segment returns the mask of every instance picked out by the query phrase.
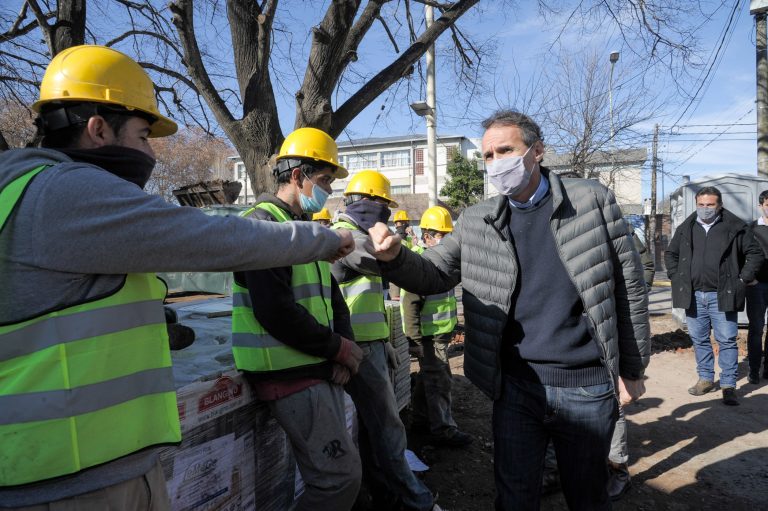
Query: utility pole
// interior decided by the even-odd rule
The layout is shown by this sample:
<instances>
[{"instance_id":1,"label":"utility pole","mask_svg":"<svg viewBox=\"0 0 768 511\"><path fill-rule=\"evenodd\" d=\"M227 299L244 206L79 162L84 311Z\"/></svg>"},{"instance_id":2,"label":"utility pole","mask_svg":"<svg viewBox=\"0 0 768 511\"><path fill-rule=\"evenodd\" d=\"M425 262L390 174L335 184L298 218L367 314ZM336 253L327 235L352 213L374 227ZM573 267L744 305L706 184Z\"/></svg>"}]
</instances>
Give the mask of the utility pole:
<instances>
[{"instance_id":1,"label":"utility pole","mask_svg":"<svg viewBox=\"0 0 768 511\"><path fill-rule=\"evenodd\" d=\"M427 165L428 170L427 179L429 202L429 207L437 206L437 167L436 162L437 158L436 137L436 114L435 69L435 47L433 42L426 51L427 83L426 89L427 94L426 103L431 111L426 115L428 152ZM428 29L434 20L433 8L430 4L425 4L425 20L426 26Z\"/></svg>"},{"instance_id":2,"label":"utility pole","mask_svg":"<svg viewBox=\"0 0 768 511\"><path fill-rule=\"evenodd\" d=\"M750 13L755 17L756 25L756 99L757 131L757 176L768 177L768 62L766 54L767 39L766 34L766 14L768 10L768 0L750 0Z\"/></svg>"},{"instance_id":3,"label":"utility pole","mask_svg":"<svg viewBox=\"0 0 768 511\"><path fill-rule=\"evenodd\" d=\"M649 237L645 241L652 253L655 265L659 263L656 259L657 250L656 235L656 227L657 182L658 160L658 139L659 125L655 124L652 148L652 156L651 195L651 201Z\"/></svg>"}]
</instances>

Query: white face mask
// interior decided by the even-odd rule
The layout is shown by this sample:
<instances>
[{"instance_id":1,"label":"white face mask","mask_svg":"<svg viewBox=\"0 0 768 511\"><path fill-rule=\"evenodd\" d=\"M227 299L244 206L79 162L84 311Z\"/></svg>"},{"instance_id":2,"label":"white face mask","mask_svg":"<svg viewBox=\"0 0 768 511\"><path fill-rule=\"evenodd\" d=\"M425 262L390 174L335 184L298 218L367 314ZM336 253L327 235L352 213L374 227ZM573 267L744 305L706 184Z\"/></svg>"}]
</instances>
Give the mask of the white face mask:
<instances>
[{"instance_id":1,"label":"white face mask","mask_svg":"<svg viewBox=\"0 0 768 511\"><path fill-rule=\"evenodd\" d=\"M532 176L532 170L527 168L524 160L530 151L532 146L521 156L513 156L500 159L494 159L487 167L488 178L490 183L497 189L500 194L510 197L514 197L527 187Z\"/></svg>"}]
</instances>

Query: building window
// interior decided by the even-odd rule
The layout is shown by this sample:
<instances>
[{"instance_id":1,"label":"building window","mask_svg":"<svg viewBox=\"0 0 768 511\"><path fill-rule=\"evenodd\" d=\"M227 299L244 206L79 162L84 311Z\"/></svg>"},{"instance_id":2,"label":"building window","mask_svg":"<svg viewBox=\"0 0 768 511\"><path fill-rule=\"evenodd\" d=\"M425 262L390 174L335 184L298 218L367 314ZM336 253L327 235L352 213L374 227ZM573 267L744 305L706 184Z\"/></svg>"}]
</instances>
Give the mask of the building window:
<instances>
[{"instance_id":1,"label":"building window","mask_svg":"<svg viewBox=\"0 0 768 511\"><path fill-rule=\"evenodd\" d=\"M385 151L381 152L381 168L406 167L410 165L410 150L398 150L396 151Z\"/></svg>"},{"instance_id":2,"label":"building window","mask_svg":"<svg viewBox=\"0 0 768 511\"><path fill-rule=\"evenodd\" d=\"M424 149L415 149L414 162L414 171L415 175L424 175Z\"/></svg>"},{"instance_id":3,"label":"building window","mask_svg":"<svg viewBox=\"0 0 768 511\"><path fill-rule=\"evenodd\" d=\"M235 168L236 180L244 180L245 178L245 168L244 163L236 163Z\"/></svg>"},{"instance_id":4,"label":"building window","mask_svg":"<svg viewBox=\"0 0 768 511\"><path fill-rule=\"evenodd\" d=\"M394 194L409 194L411 193L411 189L410 185L400 185L396 186L391 186L391 193Z\"/></svg>"},{"instance_id":5,"label":"building window","mask_svg":"<svg viewBox=\"0 0 768 511\"><path fill-rule=\"evenodd\" d=\"M350 154L346 156L347 165L346 168L351 171L366 169L378 169L378 153L370 152L372 153L364 153Z\"/></svg>"},{"instance_id":6,"label":"building window","mask_svg":"<svg viewBox=\"0 0 768 511\"><path fill-rule=\"evenodd\" d=\"M448 145L450 146L446 146L446 161L449 162L454 161L459 154L459 147L456 145Z\"/></svg>"}]
</instances>

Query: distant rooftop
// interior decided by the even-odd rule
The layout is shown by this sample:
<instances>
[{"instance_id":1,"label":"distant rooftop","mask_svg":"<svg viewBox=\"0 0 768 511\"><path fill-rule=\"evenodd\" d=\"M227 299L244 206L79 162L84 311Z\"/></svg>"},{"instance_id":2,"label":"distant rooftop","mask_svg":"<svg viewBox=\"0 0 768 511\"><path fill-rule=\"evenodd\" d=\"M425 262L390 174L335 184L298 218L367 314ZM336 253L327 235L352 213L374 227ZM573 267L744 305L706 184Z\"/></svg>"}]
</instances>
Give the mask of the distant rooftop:
<instances>
[{"instance_id":1,"label":"distant rooftop","mask_svg":"<svg viewBox=\"0 0 768 511\"><path fill-rule=\"evenodd\" d=\"M403 135L387 137L382 137L364 138L345 141L337 141L337 144L340 149L344 148L348 148L377 145L396 144L400 144L408 142L425 142L427 138L426 134L409 134ZM468 138L462 135L437 135L437 140Z\"/></svg>"},{"instance_id":2,"label":"distant rooftop","mask_svg":"<svg viewBox=\"0 0 768 511\"><path fill-rule=\"evenodd\" d=\"M607 151L602 151L593 153L588 161L588 164L595 165L603 165L636 163L643 164L648 158L646 148L632 148L630 149L622 149L611 152ZM570 154L556 154L547 150L544 156L543 165L549 168L570 167L572 159Z\"/></svg>"}]
</instances>

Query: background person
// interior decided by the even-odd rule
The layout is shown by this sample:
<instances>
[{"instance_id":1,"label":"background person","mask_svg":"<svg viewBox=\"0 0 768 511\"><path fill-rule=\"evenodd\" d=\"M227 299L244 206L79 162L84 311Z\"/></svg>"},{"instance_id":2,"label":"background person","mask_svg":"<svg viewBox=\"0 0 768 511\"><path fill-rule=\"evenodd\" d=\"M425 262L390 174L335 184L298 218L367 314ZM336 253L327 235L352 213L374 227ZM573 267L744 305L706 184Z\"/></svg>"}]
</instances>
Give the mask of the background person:
<instances>
[{"instance_id":1,"label":"background person","mask_svg":"<svg viewBox=\"0 0 768 511\"><path fill-rule=\"evenodd\" d=\"M320 211L312 214L312 220L326 227L331 227L332 218L327 208L323 207Z\"/></svg>"},{"instance_id":2,"label":"background person","mask_svg":"<svg viewBox=\"0 0 768 511\"><path fill-rule=\"evenodd\" d=\"M473 441L471 436L459 430L451 412L451 393L452 379L448 351L457 322L457 304L454 289L444 293L426 296L402 291L401 304L403 329L408 339L412 354L416 355L419 366L412 398L411 428L428 432L435 443L452 447L460 447L468 445ZM411 250L420 254L439 244L443 237L453 230L453 224L448 210L438 205L426 210L421 218L420 225L424 247L414 246Z\"/></svg>"},{"instance_id":3,"label":"background person","mask_svg":"<svg viewBox=\"0 0 768 511\"><path fill-rule=\"evenodd\" d=\"M724 404L734 406L739 404L736 392L738 353L736 339L738 332L738 311L743 310L747 286L757 282L755 278L763 262L761 250L748 231L745 222L723 207L721 192L715 186L701 188L696 194L696 210L678 226L665 253L666 269L671 282L673 307L685 309L688 330L695 352L698 382L687 390L691 395L700 396L716 389L714 378L714 355L710 337L712 331L719 346L720 385Z\"/></svg>"},{"instance_id":4,"label":"background person","mask_svg":"<svg viewBox=\"0 0 768 511\"><path fill-rule=\"evenodd\" d=\"M352 377L346 388L358 409L359 425L358 443L363 466L363 477L370 489L377 509L388 510L401 508L411 510L439 510L429 489L412 472L405 457L407 441L405 428L400 418L390 372L396 365L397 356L388 341L390 332L387 320L379 264L363 247L369 243L368 230L377 223L386 224L390 216L390 208L398 205L392 199L390 182L384 175L373 170L363 170L352 176L344 192L346 208L332 228L349 231L353 235L356 245L355 251L333 264L332 272L339 284L350 312L355 339L365 354L357 374Z\"/></svg>"},{"instance_id":5,"label":"background person","mask_svg":"<svg viewBox=\"0 0 768 511\"><path fill-rule=\"evenodd\" d=\"M749 368L748 381L752 384L759 384L761 361L763 365L763 378L768 378L768 333L763 337L766 312L768 308L768 260L763 262L756 275L757 284L746 288L746 310L749 322L748 333L748 360ZM762 250L764 257L768 259L768 189L760 194L758 208L760 212L760 217L750 225L751 232Z\"/></svg>"}]
</instances>

